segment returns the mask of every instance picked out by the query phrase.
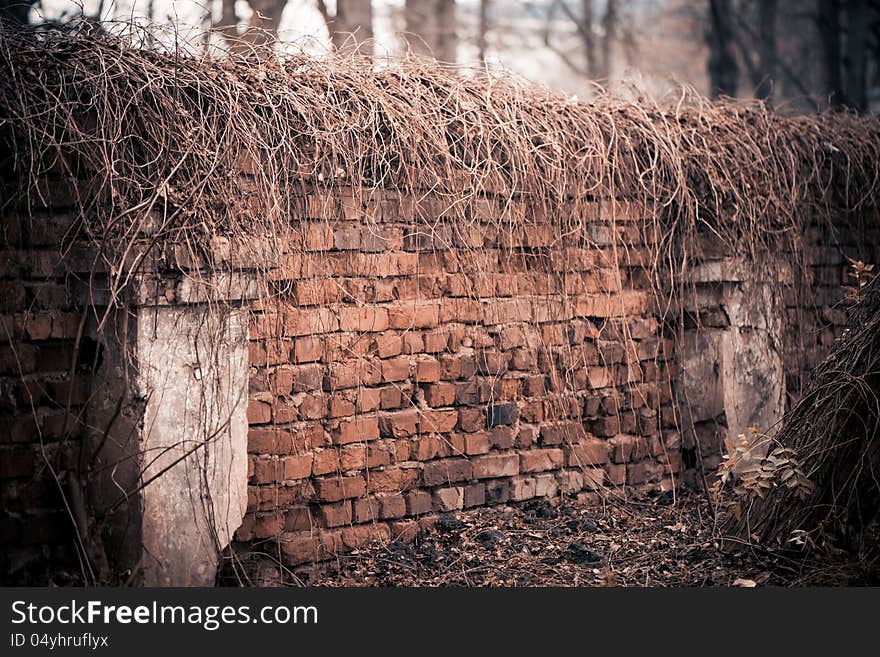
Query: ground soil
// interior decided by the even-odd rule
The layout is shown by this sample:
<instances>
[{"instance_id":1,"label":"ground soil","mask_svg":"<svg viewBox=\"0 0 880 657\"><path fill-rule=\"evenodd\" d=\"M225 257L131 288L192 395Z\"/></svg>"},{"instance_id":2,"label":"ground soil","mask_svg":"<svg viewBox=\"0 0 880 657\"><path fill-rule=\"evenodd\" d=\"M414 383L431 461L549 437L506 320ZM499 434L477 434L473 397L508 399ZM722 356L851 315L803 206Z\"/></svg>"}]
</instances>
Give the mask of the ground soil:
<instances>
[{"instance_id":1,"label":"ground soil","mask_svg":"<svg viewBox=\"0 0 880 657\"><path fill-rule=\"evenodd\" d=\"M723 550L706 499L694 493L678 497L666 494L586 508L566 501L555 505L544 499L520 505L486 508L446 515L410 543L398 541L345 555L331 562L310 566L285 577L286 583L327 586L744 586L853 585L877 583L876 556L856 560L838 555L808 556L794 552L782 553L728 542Z\"/></svg>"}]
</instances>

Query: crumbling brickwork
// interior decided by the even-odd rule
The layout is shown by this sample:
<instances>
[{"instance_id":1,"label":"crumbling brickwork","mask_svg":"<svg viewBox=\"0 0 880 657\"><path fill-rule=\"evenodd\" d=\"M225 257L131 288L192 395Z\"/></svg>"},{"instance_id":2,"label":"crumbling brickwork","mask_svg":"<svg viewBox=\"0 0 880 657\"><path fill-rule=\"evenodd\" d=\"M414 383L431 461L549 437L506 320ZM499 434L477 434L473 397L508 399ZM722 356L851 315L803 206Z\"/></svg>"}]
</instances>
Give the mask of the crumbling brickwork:
<instances>
[{"instance_id":1,"label":"crumbling brickwork","mask_svg":"<svg viewBox=\"0 0 880 657\"><path fill-rule=\"evenodd\" d=\"M465 224L442 220L445 200L377 191L359 202L344 193L303 198L277 253L268 253L264 244L236 255L240 268L264 267L273 287L261 295L245 275L236 298L250 298L248 481L248 511L235 537L241 547L275 540L287 565L299 565L380 540L410 537L445 511L564 495L592 503L600 492L625 495L630 489L668 490L680 483L697 483L695 445L699 439L708 469L717 461L720 441L730 429L725 401L684 418L679 390L685 382L694 399L705 380L683 380L680 369L688 364L688 340L676 344L677 328L664 321L647 272L642 211L626 203L594 203L584 220L586 234L561 237L558 220L521 204L488 196L472 203L471 220ZM0 284L3 291L0 343L0 482L5 572L18 577L36 561L72 562L79 513L90 506L75 499L82 482L73 484L94 376L104 355L88 305L83 273L92 269L93 253L64 236L70 225L69 203L56 194L52 209L3 214ZM794 382L821 358L844 325L843 284L850 282L848 256L876 262L877 230L822 232L818 227L806 237L814 293L807 299L793 297L795 286L781 288L789 322L781 323L785 385L794 397ZM728 332L733 324L730 292L748 279L726 254L706 248L693 307L685 308L685 336ZM152 261L158 277L140 290L163 306L204 301L202 288L180 272L199 268L170 243ZM697 358L713 366L711 351L696 349ZM438 221L425 222L434 207Z\"/></svg>"},{"instance_id":2,"label":"crumbling brickwork","mask_svg":"<svg viewBox=\"0 0 880 657\"><path fill-rule=\"evenodd\" d=\"M79 431L80 419L89 398L90 374L99 356L93 336L83 335L80 341L82 306L75 287L70 284L70 263L84 254L75 248L61 255L58 246L70 225L69 214L51 212L43 208L30 221L15 213L4 213L0 219L0 509L0 542L3 554L2 573L27 570L32 563L47 559L66 562L71 552L73 534L70 511L64 506L62 492L67 493L67 471L78 457L77 444L68 440Z\"/></svg>"},{"instance_id":3,"label":"crumbling brickwork","mask_svg":"<svg viewBox=\"0 0 880 657\"><path fill-rule=\"evenodd\" d=\"M237 536L242 541L277 538L290 565L315 560L378 538L409 536L441 512L563 494L590 501L599 487L671 487L681 465L666 359L673 346L663 335L642 268L638 210L627 207L617 211L615 225L607 221L609 210L596 203L588 234L562 244L548 217L528 216L528 209L485 200L475 206L481 214L465 227L412 221L406 200L387 192L360 206L344 199L309 198L303 220L292 227L291 252L275 278L291 286L293 302L262 307L254 319L251 342L249 511ZM513 231L503 228L503 215L519 211L527 220ZM628 253L616 253L615 229L628 240Z\"/></svg>"}]
</instances>

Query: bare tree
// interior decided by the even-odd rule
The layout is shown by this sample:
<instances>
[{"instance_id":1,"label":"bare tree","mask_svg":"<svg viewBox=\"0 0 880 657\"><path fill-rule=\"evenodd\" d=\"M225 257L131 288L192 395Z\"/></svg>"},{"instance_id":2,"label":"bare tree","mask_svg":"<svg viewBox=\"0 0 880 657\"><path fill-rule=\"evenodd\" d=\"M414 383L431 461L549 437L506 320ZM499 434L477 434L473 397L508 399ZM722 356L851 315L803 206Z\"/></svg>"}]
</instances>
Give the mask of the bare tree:
<instances>
[{"instance_id":1,"label":"bare tree","mask_svg":"<svg viewBox=\"0 0 880 657\"><path fill-rule=\"evenodd\" d=\"M317 0L317 6L327 26L334 47L341 52L357 52L362 55L370 57L373 53L372 4L370 0L337 0L335 14L331 15L324 0Z\"/></svg>"},{"instance_id":2,"label":"bare tree","mask_svg":"<svg viewBox=\"0 0 880 657\"><path fill-rule=\"evenodd\" d=\"M579 12L575 12L565 0L555 0L547 14L544 32L544 42L547 47L557 54L564 63L575 72L589 79L603 81L608 81L611 75L615 44L618 39L621 9L619 0L606 0L604 11L598 21L598 26L593 0L581 0ZM564 48L555 45L552 38L552 26L558 10L574 25L582 47L584 58L584 66L575 62Z\"/></svg>"},{"instance_id":3,"label":"bare tree","mask_svg":"<svg viewBox=\"0 0 880 657\"><path fill-rule=\"evenodd\" d=\"M867 90L867 77L869 26L868 14L869 10L866 0L846 0L846 18L847 22L846 43L844 52L845 88L847 105L863 113L868 107Z\"/></svg>"},{"instance_id":4,"label":"bare tree","mask_svg":"<svg viewBox=\"0 0 880 657\"><path fill-rule=\"evenodd\" d=\"M478 28L477 38L478 60L481 64L485 61L487 49L487 36L489 28L489 8L490 0L480 0L479 5Z\"/></svg>"},{"instance_id":5,"label":"bare tree","mask_svg":"<svg viewBox=\"0 0 880 657\"><path fill-rule=\"evenodd\" d=\"M287 0L248 0L252 14L247 26L240 32L238 28L240 21L235 9L236 0L221 0L221 18L214 26L214 30L220 33L226 38L232 52L262 51L275 38Z\"/></svg>"},{"instance_id":6,"label":"bare tree","mask_svg":"<svg viewBox=\"0 0 880 657\"><path fill-rule=\"evenodd\" d=\"M411 51L417 54L431 56L442 62L456 62L457 38L455 20L455 0L406 0L404 12L406 27L406 40Z\"/></svg>"},{"instance_id":7,"label":"bare tree","mask_svg":"<svg viewBox=\"0 0 880 657\"><path fill-rule=\"evenodd\" d=\"M731 0L709 0L709 27L706 38L709 49L708 69L710 84L710 96L715 97L721 95L736 96L738 88L739 76L739 67L733 50L735 37L733 21L733 10Z\"/></svg>"},{"instance_id":8,"label":"bare tree","mask_svg":"<svg viewBox=\"0 0 880 657\"><path fill-rule=\"evenodd\" d=\"M759 16L758 20L759 26L759 63L762 79L756 81L756 97L765 100L770 100L774 90L774 82L777 76L777 61L778 57L777 44L777 31L776 27L778 6L777 0L762 0L758 1Z\"/></svg>"},{"instance_id":9,"label":"bare tree","mask_svg":"<svg viewBox=\"0 0 880 657\"><path fill-rule=\"evenodd\" d=\"M816 19L822 50L824 92L832 104L840 104L844 102L845 96L843 89L841 51L840 0L818 0Z\"/></svg>"},{"instance_id":10,"label":"bare tree","mask_svg":"<svg viewBox=\"0 0 880 657\"><path fill-rule=\"evenodd\" d=\"M0 0L0 19L15 24L24 24L28 23L30 10L37 0Z\"/></svg>"}]
</instances>

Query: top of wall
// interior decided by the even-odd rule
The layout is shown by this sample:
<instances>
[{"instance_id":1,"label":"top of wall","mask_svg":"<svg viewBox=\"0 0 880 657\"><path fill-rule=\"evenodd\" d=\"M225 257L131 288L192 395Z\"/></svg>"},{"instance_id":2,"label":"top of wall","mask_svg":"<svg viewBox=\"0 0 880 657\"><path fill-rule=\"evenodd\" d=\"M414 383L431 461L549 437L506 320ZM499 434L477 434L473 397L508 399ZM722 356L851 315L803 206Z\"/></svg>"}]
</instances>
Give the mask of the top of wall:
<instances>
[{"instance_id":1,"label":"top of wall","mask_svg":"<svg viewBox=\"0 0 880 657\"><path fill-rule=\"evenodd\" d=\"M419 194L427 190L444 203L418 219L467 218L476 197L486 193L525 200L530 210L509 219L523 221L536 212L580 225L586 214L570 207L597 198L627 198L686 233L707 220L724 233L756 244L810 212L824 214L876 204L880 123L876 117L830 114L786 118L757 103L717 103L686 94L674 106L603 98L589 104L504 77L469 75L415 61L376 70L354 60L295 58L283 62L196 58L138 50L110 37L21 30L0 32L0 115L7 117L4 136L14 148L2 167L15 169L30 200L41 195L32 186L34 172L75 179L77 203L93 237L122 234L160 214L158 233L168 240L184 231L188 239L236 233L290 219L296 191L340 187L360 201L375 187Z\"/></svg>"}]
</instances>

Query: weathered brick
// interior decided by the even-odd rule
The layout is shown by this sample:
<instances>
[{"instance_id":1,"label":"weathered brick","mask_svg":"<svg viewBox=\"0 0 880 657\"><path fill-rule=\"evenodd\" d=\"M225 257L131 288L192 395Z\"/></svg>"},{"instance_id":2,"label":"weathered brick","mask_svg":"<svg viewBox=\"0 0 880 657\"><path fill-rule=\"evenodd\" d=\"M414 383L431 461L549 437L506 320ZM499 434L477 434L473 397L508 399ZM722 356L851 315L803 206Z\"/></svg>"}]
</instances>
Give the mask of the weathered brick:
<instances>
[{"instance_id":1,"label":"weathered brick","mask_svg":"<svg viewBox=\"0 0 880 657\"><path fill-rule=\"evenodd\" d=\"M311 453L299 454L301 455L287 456L282 458L283 476L283 480L293 480L302 479L310 476L312 467L313 456Z\"/></svg>"},{"instance_id":2,"label":"weathered brick","mask_svg":"<svg viewBox=\"0 0 880 657\"><path fill-rule=\"evenodd\" d=\"M418 478L419 474L418 470L395 467L387 467L380 470L370 470L368 473L368 489L373 493L401 492L410 487Z\"/></svg>"},{"instance_id":3,"label":"weathered brick","mask_svg":"<svg viewBox=\"0 0 880 657\"><path fill-rule=\"evenodd\" d=\"M481 506L486 503L486 485L483 483L478 483L465 486L464 491L463 506L466 508Z\"/></svg>"},{"instance_id":4,"label":"weathered brick","mask_svg":"<svg viewBox=\"0 0 880 657\"><path fill-rule=\"evenodd\" d=\"M588 465L600 465L608 462L611 448L608 442L594 438L589 440L589 437L567 447L569 467L574 467Z\"/></svg>"},{"instance_id":5,"label":"weathered brick","mask_svg":"<svg viewBox=\"0 0 880 657\"><path fill-rule=\"evenodd\" d=\"M397 438L412 436L416 435L419 431L420 415L418 409L408 409L389 413L384 413L379 415L379 423L381 434L385 436Z\"/></svg>"},{"instance_id":6,"label":"weathered brick","mask_svg":"<svg viewBox=\"0 0 880 657\"><path fill-rule=\"evenodd\" d=\"M329 504L323 504L317 508L317 517L322 526L327 527L336 527L352 523L352 504L350 500L346 500L340 502Z\"/></svg>"},{"instance_id":7,"label":"weathered brick","mask_svg":"<svg viewBox=\"0 0 880 657\"><path fill-rule=\"evenodd\" d=\"M468 459L445 459L426 463L423 470L422 475L423 481L426 486L433 486L463 481L471 479L473 472L472 464Z\"/></svg>"},{"instance_id":8,"label":"weathered brick","mask_svg":"<svg viewBox=\"0 0 880 657\"><path fill-rule=\"evenodd\" d=\"M351 550L360 548L379 543L387 542L390 538L390 530L387 524L383 523L370 523L372 524L343 528L341 534L342 545L347 549Z\"/></svg>"},{"instance_id":9,"label":"weathered brick","mask_svg":"<svg viewBox=\"0 0 880 657\"><path fill-rule=\"evenodd\" d=\"M385 520L399 518L405 516L407 512L405 499L402 494L391 494L378 498L380 505L380 518Z\"/></svg>"},{"instance_id":10,"label":"weathered brick","mask_svg":"<svg viewBox=\"0 0 880 657\"><path fill-rule=\"evenodd\" d=\"M410 359L404 356L381 361L382 380L386 382L395 382L404 380L409 377L410 363Z\"/></svg>"},{"instance_id":11,"label":"weathered brick","mask_svg":"<svg viewBox=\"0 0 880 657\"><path fill-rule=\"evenodd\" d=\"M516 454L489 454L473 458L473 478L478 479L501 477L508 477L519 473L519 456Z\"/></svg>"},{"instance_id":12,"label":"weathered brick","mask_svg":"<svg viewBox=\"0 0 880 657\"><path fill-rule=\"evenodd\" d=\"M456 386L450 383L442 382L444 383L435 383L425 386L425 399L428 404L433 407L437 407L450 406L454 404L456 399Z\"/></svg>"},{"instance_id":13,"label":"weathered brick","mask_svg":"<svg viewBox=\"0 0 880 657\"><path fill-rule=\"evenodd\" d=\"M445 512L459 510L463 508L464 498L464 490L461 486L436 489L433 494L433 506L436 511Z\"/></svg>"},{"instance_id":14,"label":"weathered brick","mask_svg":"<svg viewBox=\"0 0 880 657\"><path fill-rule=\"evenodd\" d=\"M562 467L565 459L563 450L559 449L539 449L523 451L520 455L520 471L523 473L530 473L557 469Z\"/></svg>"},{"instance_id":15,"label":"weathered brick","mask_svg":"<svg viewBox=\"0 0 880 657\"><path fill-rule=\"evenodd\" d=\"M388 312L385 308L379 307L368 307L343 307L339 310L340 328L343 331L368 332L380 332L385 331L388 327Z\"/></svg>"},{"instance_id":16,"label":"weathered brick","mask_svg":"<svg viewBox=\"0 0 880 657\"><path fill-rule=\"evenodd\" d=\"M436 382L440 380L440 363L435 359L423 359L416 360L415 369L415 380L420 383L425 383Z\"/></svg>"},{"instance_id":17,"label":"weathered brick","mask_svg":"<svg viewBox=\"0 0 880 657\"><path fill-rule=\"evenodd\" d=\"M340 421L338 426L332 433L335 444L342 445L355 442L364 442L379 439L379 426L377 417L358 417L353 419Z\"/></svg>"},{"instance_id":18,"label":"weathered brick","mask_svg":"<svg viewBox=\"0 0 880 657\"><path fill-rule=\"evenodd\" d=\"M315 479L314 486L318 499L325 502L334 502L350 498L360 497L366 493L367 486L364 477L360 475L355 476L337 477L326 479Z\"/></svg>"},{"instance_id":19,"label":"weathered brick","mask_svg":"<svg viewBox=\"0 0 880 657\"><path fill-rule=\"evenodd\" d=\"M320 551L320 542L318 538L310 534L291 533L282 535L279 541L279 544L284 562L291 567L318 560L321 556Z\"/></svg>"},{"instance_id":20,"label":"weathered brick","mask_svg":"<svg viewBox=\"0 0 880 657\"><path fill-rule=\"evenodd\" d=\"M458 422L459 414L455 409L439 410L430 409L422 411L420 421L420 430L424 433L447 433L454 430Z\"/></svg>"},{"instance_id":21,"label":"weathered brick","mask_svg":"<svg viewBox=\"0 0 880 657\"><path fill-rule=\"evenodd\" d=\"M433 510L432 501L432 497L429 492L421 490L415 490L406 493L407 514L411 516L423 515L429 513Z\"/></svg>"},{"instance_id":22,"label":"weathered brick","mask_svg":"<svg viewBox=\"0 0 880 657\"><path fill-rule=\"evenodd\" d=\"M432 328L438 325L439 319L439 304L432 302L398 302L387 307L390 327L395 329L426 328Z\"/></svg>"}]
</instances>

